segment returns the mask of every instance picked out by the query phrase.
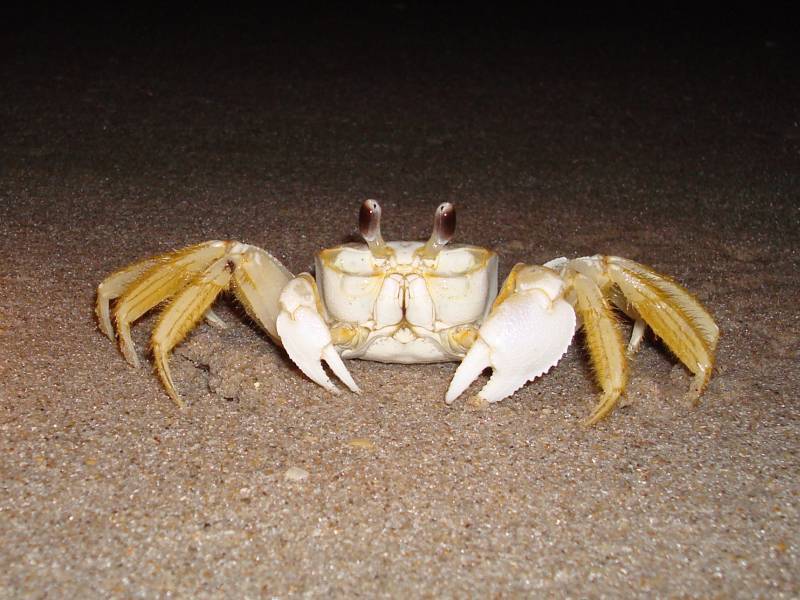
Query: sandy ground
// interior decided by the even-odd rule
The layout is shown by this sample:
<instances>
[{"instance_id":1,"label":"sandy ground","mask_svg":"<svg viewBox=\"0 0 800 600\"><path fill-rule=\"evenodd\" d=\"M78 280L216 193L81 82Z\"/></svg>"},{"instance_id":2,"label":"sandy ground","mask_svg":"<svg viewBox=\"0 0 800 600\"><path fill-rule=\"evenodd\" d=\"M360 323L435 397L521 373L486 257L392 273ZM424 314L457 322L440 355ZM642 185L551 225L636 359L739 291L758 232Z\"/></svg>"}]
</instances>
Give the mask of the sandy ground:
<instances>
[{"instance_id":1,"label":"sandy ground","mask_svg":"<svg viewBox=\"0 0 800 600\"><path fill-rule=\"evenodd\" d=\"M798 597L800 593L800 529L798 357L800 120L796 45L781 36L575 35L543 30L533 39L517 30L477 42L472 29L426 32L385 24L378 31L358 23L330 40L328 21L310 22L300 43L280 28L261 30L251 24L180 31L167 42L149 29L120 42L114 34L58 29L4 35L0 106L0 597L236 597L339 596ZM652 337L634 360L628 396L612 417L591 430L579 426L597 396L582 344L576 343L555 370L503 402L480 411L442 398L456 364L404 366L352 361L348 365L365 394L331 396L310 382L226 299L218 304L228 330L200 325L174 353L173 372L188 409L177 411L158 384L145 351L153 317L143 318L133 334L146 367L134 371L97 328L93 313L94 287L108 273L139 258L213 238L233 238L268 248L294 272L310 269L316 250L354 238L358 204L368 196L383 201L387 239L427 238L435 204L452 200L459 206L458 240L497 248L503 276L515 262L600 253L628 256L677 277L710 308L722 330L715 376L697 408L683 400L690 376ZM285 479L293 466L309 473L302 482Z\"/></svg>"}]
</instances>

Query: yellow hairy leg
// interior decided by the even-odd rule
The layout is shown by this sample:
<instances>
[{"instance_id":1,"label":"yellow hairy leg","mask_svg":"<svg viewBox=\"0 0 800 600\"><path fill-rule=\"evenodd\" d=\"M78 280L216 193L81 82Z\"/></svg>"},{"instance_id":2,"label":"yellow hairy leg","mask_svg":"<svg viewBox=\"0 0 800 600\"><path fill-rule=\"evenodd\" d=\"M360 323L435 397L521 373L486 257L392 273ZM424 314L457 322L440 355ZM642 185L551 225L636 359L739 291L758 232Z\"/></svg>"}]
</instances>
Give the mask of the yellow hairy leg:
<instances>
[{"instance_id":1,"label":"yellow hairy leg","mask_svg":"<svg viewBox=\"0 0 800 600\"><path fill-rule=\"evenodd\" d=\"M292 274L275 259L265 251L253 248L246 253L234 273L234 293L247 312L270 336L277 344L282 345L277 332L276 321L280 311L279 298L284 287L292 278Z\"/></svg>"},{"instance_id":2,"label":"yellow hairy leg","mask_svg":"<svg viewBox=\"0 0 800 600\"><path fill-rule=\"evenodd\" d=\"M591 426L606 416L613 410L625 388L627 381L627 365L623 341L612 308L595 282L580 273L575 273L571 280L576 299L576 311L580 317L595 376L603 394L585 424Z\"/></svg>"},{"instance_id":3,"label":"yellow hairy leg","mask_svg":"<svg viewBox=\"0 0 800 600\"><path fill-rule=\"evenodd\" d=\"M101 331L111 340L115 339L114 330L111 320L109 306L110 302L123 294L128 287L146 271L157 263L157 257L150 257L116 271L104 279L98 286L97 290L96 313Z\"/></svg>"},{"instance_id":4,"label":"yellow hairy leg","mask_svg":"<svg viewBox=\"0 0 800 600\"><path fill-rule=\"evenodd\" d=\"M114 315L122 353L131 365L138 367L139 362L135 352L130 332L130 324L160 303L170 298L186 286L188 282L215 260L223 257L227 250L225 242L207 242L154 258L155 264L141 274L121 295L114 309Z\"/></svg>"},{"instance_id":5,"label":"yellow hairy leg","mask_svg":"<svg viewBox=\"0 0 800 600\"><path fill-rule=\"evenodd\" d=\"M227 288L231 279L232 264L224 258L216 261L187 285L169 304L161 314L157 325L153 332L151 344L156 370L167 392L176 404L182 408L184 404L175 390L168 363L169 353L185 336L208 309L221 291Z\"/></svg>"},{"instance_id":6,"label":"yellow hairy leg","mask_svg":"<svg viewBox=\"0 0 800 600\"><path fill-rule=\"evenodd\" d=\"M690 389L695 398L699 396L710 378L719 331L711 316L688 291L672 279L636 262L616 257L608 257L608 274L643 319L687 368L696 376Z\"/></svg>"}]
</instances>

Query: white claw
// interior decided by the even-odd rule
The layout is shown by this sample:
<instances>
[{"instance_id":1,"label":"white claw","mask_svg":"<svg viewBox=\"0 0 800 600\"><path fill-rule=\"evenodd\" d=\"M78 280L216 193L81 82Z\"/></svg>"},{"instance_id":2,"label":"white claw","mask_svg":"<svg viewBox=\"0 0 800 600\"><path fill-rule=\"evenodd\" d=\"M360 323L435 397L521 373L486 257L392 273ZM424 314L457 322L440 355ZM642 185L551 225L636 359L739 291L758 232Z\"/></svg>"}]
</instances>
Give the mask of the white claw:
<instances>
[{"instance_id":1,"label":"white claw","mask_svg":"<svg viewBox=\"0 0 800 600\"><path fill-rule=\"evenodd\" d=\"M340 356L336 351L330 342L322 351L322 359L324 359L334 373L349 389L355 393L361 393L360 389L347 369Z\"/></svg>"},{"instance_id":2,"label":"white claw","mask_svg":"<svg viewBox=\"0 0 800 600\"><path fill-rule=\"evenodd\" d=\"M491 363L490 350L487 344L482 339L478 338L468 352L457 369L448 389L445 398L445 403L450 404L467 389L472 382L478 377L485 368L489 367Z\"/></svg>"},{"instance_id":3,"label":"white claw","mask_svg":"<svg viewBox=\"0 0 800 600\"><path fill-rule=\"evenodd\" d=\"M450 403L463 393L486 366L492 367L493 373L489 381L477 395L485 401L496 402L511 395L526 383L545 373L557 364L568 348L575 332L576 318L572 306L561 297L562 281L554 272L536 267L524 267L517 275L519 282L515 290L495 307L479 331L479 336L457 369L446 395L445 402Z\"/></svg>"},{"instance_id":4,"label":"white claw","mask_svg":"<svg viewBox=\"0 0 800 600\"><path fill-rule=\"evenodd\" d=\"M325 360L337 377L353 392L360 394L360 390L350 374L333 346L330 331L318 309L318 293L311 275L301 274L286 285L280 297L281 310L277 318L276 326L281 341L290 358L309 378L332 393L337 394L339 390L330 379L324 369L321 361Z\"/></svg>"}]
</instances>

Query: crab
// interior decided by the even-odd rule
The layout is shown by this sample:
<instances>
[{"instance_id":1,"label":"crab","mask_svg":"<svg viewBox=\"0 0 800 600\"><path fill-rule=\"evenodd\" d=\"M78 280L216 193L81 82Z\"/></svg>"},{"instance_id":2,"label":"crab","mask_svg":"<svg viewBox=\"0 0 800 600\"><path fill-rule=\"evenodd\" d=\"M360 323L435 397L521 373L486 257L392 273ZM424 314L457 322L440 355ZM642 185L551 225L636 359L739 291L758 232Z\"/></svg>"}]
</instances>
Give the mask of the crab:
<instances>
[{"instance_id":1,"label":"crab","mask_svg":"<svg viewBox=\"0 0 800 600\"><path fill-rule=\"evenodd\" d=\"M422 363L460 361L444 398L450 405L490 366L493 374L476 395L480 403L493 403L508 397L557 365L581 327L601 395L585 424L593 424L611 413L626 388L629 357L637 351L648 326L693 375L689 396L697 400L711 377L719 329L705 308L682 285L644 265L625 258L599 255L572 259L558 258L541 265L515 264L498 292L498 255L492 250L472 245L450 244L456 223L454 205L443 202L435 211L433 231L427 242L406 241L385 242L380 232L381 208L375 200L366 200L360 207L359 230L366 243L341 245L316 254L316 278L307 272L294 276L270 252L238 241L210 241L142 260L112 273L98 286L96 309L100 330L113 341L117 337L121 351L131 366L140 366L131 336L131 325L146 313L164 303L150 342L156 371L168 395L180 407L184 406L171 375L168 359L171 351L203 317L212 324L225 325L211 308L218 295L229 290L253 319L310 379L332 393L340 393L322 363L353 393L361 392L342 359L361 359L391 363ZM617 315L624 315L634 321L626 348Z\"/></svg>"}]
</instances>

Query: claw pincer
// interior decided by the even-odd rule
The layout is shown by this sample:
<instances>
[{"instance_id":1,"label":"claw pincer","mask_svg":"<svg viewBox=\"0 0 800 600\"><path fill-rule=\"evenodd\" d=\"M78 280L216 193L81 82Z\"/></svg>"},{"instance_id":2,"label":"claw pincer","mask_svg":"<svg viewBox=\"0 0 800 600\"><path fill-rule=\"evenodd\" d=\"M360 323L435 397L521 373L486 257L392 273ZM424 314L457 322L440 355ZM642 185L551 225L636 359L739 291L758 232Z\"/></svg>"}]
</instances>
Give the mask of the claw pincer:
<instances>
[{"instance_id":1,"label":"claw pincer","mask_svg":"<svg viewBox=\"0 0 800 600\"><path fill-rule=\"evenodd\" d=\"M486 320L479 329L477 339L457 369L446 395L446 403L452 403L486 367L492 367L492 377L477 395L488 402L496 402L511 395L526 383L545 373L555 366L568 349L575 331L576 321L574 309L563 297L564 282L556 273L543 267L520 264L514 267Z\"/></svg>"}]
</instances>

